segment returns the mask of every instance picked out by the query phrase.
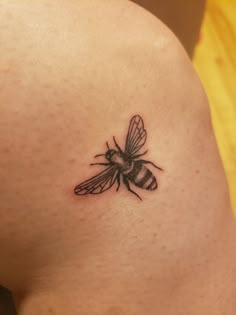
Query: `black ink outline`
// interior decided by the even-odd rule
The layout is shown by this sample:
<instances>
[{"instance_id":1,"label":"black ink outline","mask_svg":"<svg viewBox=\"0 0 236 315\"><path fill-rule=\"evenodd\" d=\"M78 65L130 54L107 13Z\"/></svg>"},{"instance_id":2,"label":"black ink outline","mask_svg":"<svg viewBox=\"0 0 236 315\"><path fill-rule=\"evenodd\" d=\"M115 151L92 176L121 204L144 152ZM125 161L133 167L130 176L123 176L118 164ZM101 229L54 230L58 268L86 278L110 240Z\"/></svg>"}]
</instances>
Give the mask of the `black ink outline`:
<instances>
[{"instance_id":1,"label":"black ink outline","mask_svg":"<svg viewBox=\"0 0 236 315\"><path fill-rule=\"evenodd\" d=\"M103 156L109 161L105 163L92 163L89 165L99 165L108 166L106 169L89 179L76 186L73 192L78 195L95 194L100 194L112 187L116 180L118 185L116 191L118 191L121 183L121 177L128 191L134 194L142 201L141 197L134 191L130 187L129 181L130 182L141 188L152 191L156 189L158 185L155 177L151 171L143 165L150 164L154 167L162 171L164 170L153 163L153 162L145 160L136 160L139 158L147 153L147 152L136 154L146 142L147 137L147 133L144 128L144 124L140 115L134 115L131 120L126 138L125 148L124 153L118 144L114 136L113 139L115 146L118 151L111 149L106 141L107 151L105 154L101 154L95 155L95 158ZM122 166L111 160L114 153L121 158L126 166ZM127 164L128 166L128 172L127 169Z\"/></svg>"}]
</instances>

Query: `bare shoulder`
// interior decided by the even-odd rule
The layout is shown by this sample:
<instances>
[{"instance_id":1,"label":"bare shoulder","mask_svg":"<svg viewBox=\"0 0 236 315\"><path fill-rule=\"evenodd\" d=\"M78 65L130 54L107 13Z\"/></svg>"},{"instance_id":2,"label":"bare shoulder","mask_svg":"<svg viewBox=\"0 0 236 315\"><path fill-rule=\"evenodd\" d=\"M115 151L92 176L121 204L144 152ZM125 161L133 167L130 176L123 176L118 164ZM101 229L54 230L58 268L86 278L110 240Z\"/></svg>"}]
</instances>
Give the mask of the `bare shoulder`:
<instances>
[{"instance_id":1,"label":"bare shoulder","mask_svg":"<svg viewBox=\"0 0 236 315\"><path fill-rule=\"evenodd\" d=\"M8 123L0 123L1 128L3 152L8 152L8 167L2 167L2 177L7 177L5 169L17 169L16 173L26 184L25 190L30 189L32 195L41 188L47 196L57 193L54 189L59 189L62 197L64 189L69 191L77 181L93 174L94 171L86 167L94 155L105 150L104 143L116 136L120 146L124 149L127 130L131 118L137 115L141 116L147 133L146 147L152 155L148 159L157 161L166 171L160 189L160 194L154 195L157 200L150 199L150 204L156 204L161 195L165 199L165 191L175 196L180 193L183 199L194 200L210 191L212 199L205 199L206 205L211 200L213 206L217 206L211 187L217 182L222 183L219 188L223 192L222 207L227 197L227 189L212 130L207 100L201 85L185 52L175 37L159 20L143 9L128 1L70 1L24 1L1 2L1 25L0 30L4 43L0 62L2 87L0 95L1 103L1 120ZM1 153L1 164L5 165L5 153ZM9 127L11 131L11 149L8 142ZM78 168L79 179L74 173L74 168ZM109 198L113 198L112 193L108 191ZM202 177L207 173L207 179ZM40 178L39 182L33 179ZM63 184L61 179L63 173Z\"/></svg>"},{"instance_id":2,"label":"bare shoulder","mask_svg":"<svg viewBox=\"0 0 236 315\"><path fill-rule=\"evenodd\" d=\"M46 110L46 105L50 104L56 114L59 110L57 104L67 104L70 111L80 108L78 119L85 116L88 112L96 110L96 118L102 118L109 108L112 117L118 108L127 113L137 112L144 107L148 109L150 113L156 113L156 123L163 123L179 117L182 121L203 111L206 118L209 117L207 102L200 83L182 47L173 34L155 17L140 7L129 1L81 1L78 5L77 1L66 2L61 0L53 4L46 0L39 2L35 1L29 2L25 0L20 2L14 1L1 3L1 31L3 42L0 66L4 77L5 91L4 96L8 98L8 105L15 105L15 99L11 99L12 94L8 88L15 89L27 103L31 97L33 89L35 103L38 110L41 106ZM93 124L93 114L89 118Z\"/></svg>"},{"instance_id":3,"label":"bare shoulder","mask_svg":"<svg viewBox=\"0 0 236 315\"><path fill-rule=\"evenodd\" d=\"M4 262L0 262L0 281L16 288L20 283L37 278L45 261L56 270L56 266L65 264L62 258L77 260L79 253L95 251L101 267L110 275L115 274L110 258L133 267L139 276L141 270L147 270L146 279L151 279L153 270L164 271L169 284L177 271L179 278L187 270L204 264L203 257L192 250L192 244L198 240L199 253L206 253L208 245L213 246L213 240L221 228L222 217L229 207L227 188L212 129L206 96L188 58L183 49L172 33L156 18L131 2L123 1L5 1L0 0L1 15L0 22L1 54L0 67L1 79L0 102L1 106L0 125L0 207L1 215L0 230L8 246L2 245ZM74 195L74 188L79 184L95 176L96 184L98 180L97 174L103 173L108 165L90 166L96 154L103 154L107 151L106 140L116 152L116 161L110 157L101 163L120 161L129 163L122 170L126 183L117 191L113 186L100 194ZM146 167L158 182L158 189L151 191L138 184L137 178L143 172L151 176L138 162L136 175L128 177L128 167L132 167L132 157L149 149L145 158L165 170ZM143 196L143 203L127 190L127 179L133 190ZM119 150L113 140L114 135L121 150L129 153L129 159L124 156L118 156ZM132 119L136 131L126 141ZM125 252L119 244L123 244L124 234L127 239ZM145 280L141 275L137 286L141 288ZM147 259L138 260L144 249ZM94 268L92 260L87 263L86 268ZM190 251L192 259L182 261L182 257L188 257ZM113 185L116 172L109 179ZM205 238L206 233L213 235L209 240ZM5 209L12 212L10 219ZM119 282L120 270L115 281ZM16 258L12 259L12 247ZM137 152L140 145L144 151ZM177 263L180 271L174 270ZM18 270L26 270L24 275Z\"/></svg>"}]
</instances>

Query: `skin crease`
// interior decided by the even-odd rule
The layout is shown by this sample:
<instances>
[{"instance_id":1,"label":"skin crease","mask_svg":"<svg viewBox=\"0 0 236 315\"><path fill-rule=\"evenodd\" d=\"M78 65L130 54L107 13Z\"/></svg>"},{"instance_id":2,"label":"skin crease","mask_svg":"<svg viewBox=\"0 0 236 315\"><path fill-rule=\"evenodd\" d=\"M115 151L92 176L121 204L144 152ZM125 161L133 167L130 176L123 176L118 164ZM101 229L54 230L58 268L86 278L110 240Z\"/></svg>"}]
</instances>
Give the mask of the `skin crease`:
<instances>
[{"instance_id":1,"label":"skin crease","mask_svg":"<svg viewBox=\"0 0 236 315\"><path fill-rule=\"evenodd\" d=\"M0 283L13 291L19 315L43 314L120 315L162 314L169 315L231 315L235 314L235 226L229 203L227 186L213 135L207 101L202 88L183 49L172 33L156 18L138 6L128 1L75 1L0 1L0 114L0 253ZM123 148L130 119L135 114L142 115L147 131L147 141L143 150L149 149L146 158L166 170L162 172L150 167L159 181L159 191L151 192L132 187L144 198L142 202L128 192L124 186L116 193L115 186L101 195L79 197L72 193L76 185L101 171L102 167L88 165L96 160L92 156L106 151L106 140L112 146L112 136L116 136L119 145Z\"/></svg>"}]
</instances>

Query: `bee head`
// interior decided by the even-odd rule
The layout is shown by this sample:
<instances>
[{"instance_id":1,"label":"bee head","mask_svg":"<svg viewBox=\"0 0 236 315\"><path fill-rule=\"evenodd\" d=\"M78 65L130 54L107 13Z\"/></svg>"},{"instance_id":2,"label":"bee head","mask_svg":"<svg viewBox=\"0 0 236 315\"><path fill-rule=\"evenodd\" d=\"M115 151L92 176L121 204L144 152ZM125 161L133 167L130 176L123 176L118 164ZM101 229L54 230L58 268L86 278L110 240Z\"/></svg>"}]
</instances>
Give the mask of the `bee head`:
<instances>
[{"instance_id":1,"label":"bee head","mask_svg":"<svg viewBox=\"0 0 236 315\"><path fill-rule=\"evenodd\" d=\"M116 152L115 150L109 149L106 153L105 155L106 159L110 161Z\"/></svg>"}]
</instances>

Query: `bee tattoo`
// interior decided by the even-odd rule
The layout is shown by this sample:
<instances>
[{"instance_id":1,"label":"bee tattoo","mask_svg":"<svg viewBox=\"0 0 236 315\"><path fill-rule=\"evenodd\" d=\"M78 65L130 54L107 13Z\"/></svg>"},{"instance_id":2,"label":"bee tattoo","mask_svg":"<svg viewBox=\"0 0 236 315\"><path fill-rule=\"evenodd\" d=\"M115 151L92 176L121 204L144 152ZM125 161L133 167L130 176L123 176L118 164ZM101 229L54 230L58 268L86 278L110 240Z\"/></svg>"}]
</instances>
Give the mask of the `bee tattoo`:
<instances>
[{"instance_id":1,"label":"bee tattoo","mask_svg":"<svg viewBox=\"0 0 236 315\"><path fill-rule=\"evenodd\" d=\"M108 142L106 142L107 148L107 152L104 154L99 154L94 157L104 156L108 160L104 163L94 163L90 165L100 165L107 166L107 168L98 174L76 186L74 190L75 194L79 195L94 194L100 194L112 187L116 180L118 185L116 191L118 191L121 183L121 177L123 180L123 184L127 187L128 191L136 195L142 201L141 197L136 192L131 189L130 184L131 183L140 188L150 191L156 190L158 186L157 180L153 174L145 165L150 164L160 170L164 170L157 166L152 162L145 160L139 158L147 153L147 150L143 153L138 153L145 143L146 141L147 135L142 118L138 115L132 117L126 138L125 149L124 151L120 148L114 136L113 138L116 150L110 148Z\"/></svg>"}]
</instances>

